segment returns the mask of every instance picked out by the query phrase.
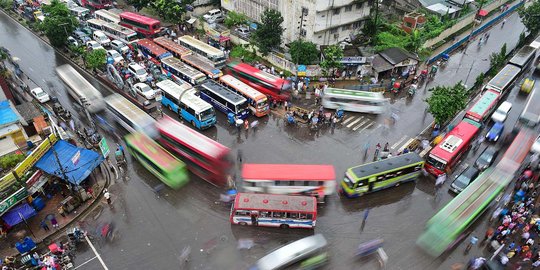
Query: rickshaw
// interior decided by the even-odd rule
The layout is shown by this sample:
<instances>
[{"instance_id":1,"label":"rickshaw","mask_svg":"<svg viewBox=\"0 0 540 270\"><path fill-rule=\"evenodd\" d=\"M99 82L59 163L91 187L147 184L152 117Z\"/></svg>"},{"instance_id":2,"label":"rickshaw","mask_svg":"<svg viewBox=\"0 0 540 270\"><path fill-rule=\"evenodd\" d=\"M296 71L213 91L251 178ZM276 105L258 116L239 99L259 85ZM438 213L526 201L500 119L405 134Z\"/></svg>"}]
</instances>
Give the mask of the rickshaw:
<instances>
[{"instance_id":1,"label":"rickshaw","mask_svg":"<svg viewBox=\"0 0 540 270\"><path fill-rule=\"evenodd\" d=\"M375 239L359 245L358 250L357 248L356 256L361 257L367 256L377 252L377 250L383 246L384 240L382 239Z\"/></svg>"},{"instance_id":2,"label":"rickshaw","mask_svg":"<svg viewBox=\"0 0 540 270\"><path fill-rule=\"evenodd\" d=\"M394 84L393 82L392 91L394 94L398 94L400 91L401 87L401 83L399 82L395 82Z\"/></svg>"},{"instance_id":3,"label":"rickshaw","mask_svg":"<svg viewBox=\"0 0 540 270\"><path fill-rule=\"evenodd\" d=\"M437 65L433 65L431 68L430 72L429 74L430 78L434 77L435 75L438 71L438 67Z\"/></svg>"},{"instance_id":4,"label":"rickshaw","mask_svg":"<svg viewBox=\"0 0 540 270\"><path fill-rule=\"evenodd\" d=\"M524 93L525 94L529 94L533 88L535 83L535 80L531 78L526 78L521 85L520 92Z\"/></svg>"},{"instance_id":5,"label":"rickshaw","mask_svg":"<svg viewBox=\"0 0 540 270\"><path fill-rule=\"evenodd\" d=\"M448 61L450 56L449 54L445 53L446 54L442 54L441 59L441 64L443 65L447 64Z\"/></svg>"},{"instance_id":6,"label":"rickshaw","mask_svg":"<svg viewBox=\"0 0 540 270\"><path fill-rule=\"evenodd\" d=\"M409 87L408 91L408 95L411 97L414 96L417 89L417 85L415 84L411 84Z\"/></svg>"}]
</instances>

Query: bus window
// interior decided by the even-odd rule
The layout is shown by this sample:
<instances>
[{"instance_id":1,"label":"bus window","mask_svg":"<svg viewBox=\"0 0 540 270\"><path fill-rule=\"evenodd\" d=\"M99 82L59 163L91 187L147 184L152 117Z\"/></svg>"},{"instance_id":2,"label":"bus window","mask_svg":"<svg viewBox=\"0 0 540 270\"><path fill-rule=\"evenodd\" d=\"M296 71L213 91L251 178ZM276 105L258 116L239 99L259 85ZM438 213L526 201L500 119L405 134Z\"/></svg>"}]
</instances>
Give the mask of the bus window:
<instances>
[{"instance_id":1,"label":"bus window","mask_svg":"<svg viewBox=\"0 0 540 270\"><path fill-rule=\"evenodd\" d=\"M200 117L201 121L203 121L208 120L208 119L213 117L214 115L214 111L211 107L210 109L204 111L200 113Z\"/></svg>"},{"instance_id":2,"label":"bus window","mask_svg":"<svg viewBox=\"0 0 540 270\"><path fill-rule=\"evenodd\" d=\"M283 212L273 212L273 213L272 217L276 218L280 218L285 217L285 213Z\"/></svg>"},{"instance_id":3,"label":"bus window","mask_svg":"<svg viewBox=\"0 0 540 270\"><path fill-rule=\"evenodd\" d=\"M260 211L259 213L260 217L262 217L266 218L271 216L271 212L267 211Z\"/></svg>"},{"instance_id":4,"label":"bus window","mask_svg":"<svg viewBox=\"0 0 540 270\"><path fill-rule=\"evenodd\" d=\"M364 180L359 180L356 184L355 188L362 187L366 185L367 185L368 180L366 179L362 179Z\"/></svg>"},{"instance_id":5,"label":"bus window","mask_svg":"<svg viewBox=\"0 0 540 270\"><path fill-rule=\"evenodd\" d=\"M287 217L289 218L298 219L298 213L287 213Z\"/></svg>"},{"instance_id":6,"label":"bus window","mask_svg":"<svg viewBox=\"0 0 540 270\"><path fill-rule=\"evenodd\" d=\"M239 216L248 216L250 215L249 211L243 210L238 210L237 212L236 210L236 215Z\"/></svg>"}]
</instances>

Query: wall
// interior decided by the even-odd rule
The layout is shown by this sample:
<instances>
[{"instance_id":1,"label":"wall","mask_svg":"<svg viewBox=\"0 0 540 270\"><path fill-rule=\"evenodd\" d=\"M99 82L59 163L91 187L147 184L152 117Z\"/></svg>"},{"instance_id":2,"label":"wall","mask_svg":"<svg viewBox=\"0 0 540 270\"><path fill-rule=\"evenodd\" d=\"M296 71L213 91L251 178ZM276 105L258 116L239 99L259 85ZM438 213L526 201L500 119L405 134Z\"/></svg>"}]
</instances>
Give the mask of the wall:
<instances>
[{"instance_id":1,"label":"wall","mask_svg":"<svg viewBox=\"0 0 540 270\"><path fill-rule=\"evenodd\" d=\"M447 29L441 33L438 37L428 40L424 43L423 47L426 48L430 47L442 41L458 31L472 23L474 19L476 12L471 12L471 14L463 18L453 26ZM495 0L481 8L489 12L501 6L507 0Z\"/></svg>"}]
</instances>

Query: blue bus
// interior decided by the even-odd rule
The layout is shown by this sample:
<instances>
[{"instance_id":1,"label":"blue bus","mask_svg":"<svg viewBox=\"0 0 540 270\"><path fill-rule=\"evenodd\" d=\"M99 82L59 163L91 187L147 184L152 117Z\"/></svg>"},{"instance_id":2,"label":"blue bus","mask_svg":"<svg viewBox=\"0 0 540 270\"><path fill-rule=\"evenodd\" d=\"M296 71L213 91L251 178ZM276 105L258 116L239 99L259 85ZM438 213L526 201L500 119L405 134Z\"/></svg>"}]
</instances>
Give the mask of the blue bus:
<instances>
[{"instance_id":1,"label":"blue bus","mask_svg":"<svg viewBox=\"0 0 540 270\"><path fill-rule=\"evenodd\" d=\"M249 114L248 104L247 99L240 95L235 93L232 91L212 80L208 80L202 84L198 88L200 93L200 97L210 103L219 110L227 115L230 113L234 114L237 118L242 119L246 119Z\"/></svg>"},{"instance_id":2,"label":"blue bus","mask_svg":"<svg viewBox=\"0 0 540 270\"><path fill-rule=\"evenodd\" d=\"M206 129L215 125L216 119L214 108L208 103L196 96L196 90L192 88L192 86L186 82L180 85L175 83L170 80L165 80L157 83L156 85L162 92L162 105L177 114L186 121L190 123L195 127L199 129Z\"/></svg>"}]
</instances>

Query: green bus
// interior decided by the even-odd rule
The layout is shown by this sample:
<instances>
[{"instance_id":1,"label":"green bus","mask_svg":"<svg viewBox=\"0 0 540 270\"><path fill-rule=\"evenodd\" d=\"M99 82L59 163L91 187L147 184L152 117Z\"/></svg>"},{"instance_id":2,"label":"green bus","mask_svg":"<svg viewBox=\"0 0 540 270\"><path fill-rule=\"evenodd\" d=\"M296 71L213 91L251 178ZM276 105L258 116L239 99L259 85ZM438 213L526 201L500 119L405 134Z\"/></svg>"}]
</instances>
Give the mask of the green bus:
<instances>
[{"instance_id":1,"label":"green bus","mask_svg":"<svg viewBox=\"0 0 540 270\"><path fill-rule=\"evenodd\" d=\"M399 185L401 183L415 180L422 170L425 161L415 152L408 153L374 162L352 167L347 170L344 178L341 182L341 190L344 195L349 198L358 197L364 194L369 193L390 187Z\"/></svg>"},{"instance_id":2,"label":"green bus","mask_svg":"<svg viewBox=\"0 0 540 270\"><path fill-rule=\"evenodd\" d=\"M157 177L164 183L173 189L177 189L185 185L189 181L188 172L185 164L164 149L158 144L147 136L138 132L130 134L125 137L127 148L131 155L137 159L142 165Z\"/></svg>"}]
</instances>

